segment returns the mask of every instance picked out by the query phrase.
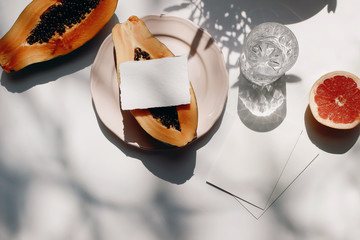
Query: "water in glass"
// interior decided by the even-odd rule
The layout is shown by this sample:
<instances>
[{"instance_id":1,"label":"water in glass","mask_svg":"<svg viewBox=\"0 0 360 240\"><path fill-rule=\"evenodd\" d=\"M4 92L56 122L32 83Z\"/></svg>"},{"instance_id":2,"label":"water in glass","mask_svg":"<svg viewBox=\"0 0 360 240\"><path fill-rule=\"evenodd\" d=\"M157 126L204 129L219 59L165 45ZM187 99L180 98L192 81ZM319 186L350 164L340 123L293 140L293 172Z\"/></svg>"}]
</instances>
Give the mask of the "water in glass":
<instances>
[{"instance_id":1,"label":"water in glass","mask_svg":"<svg viewBox=\"0 0 360 240\"><path fill-rule=\"evenodd\" d=\"M264 23L257 26L251 31L245 40L243 51L240 58L240 63L241 71L245 78L258 85L266 85L272 83L278 79L295 64L298 56L299 50L297 39L290 29L280 23L268 22L269 23Z\"/></svg>"}]
</instances>

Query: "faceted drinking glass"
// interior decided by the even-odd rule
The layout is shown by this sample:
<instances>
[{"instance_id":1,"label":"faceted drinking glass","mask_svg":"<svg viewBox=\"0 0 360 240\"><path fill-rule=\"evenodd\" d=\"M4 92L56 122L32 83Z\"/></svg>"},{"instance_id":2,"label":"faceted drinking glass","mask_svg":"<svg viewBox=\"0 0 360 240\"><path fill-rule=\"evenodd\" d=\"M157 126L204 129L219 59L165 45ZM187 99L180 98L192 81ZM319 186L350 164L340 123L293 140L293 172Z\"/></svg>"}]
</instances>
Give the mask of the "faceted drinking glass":
<instances>
[{"instance_id":1,"label":"faceted drinking glass","mask_svg":"<svg viewBox=\"0 0 360 240\"><path fill-rule=\"evenodd\" d=\"M248 35L245 40L243 51L240 58L240 66L243 76L250 81L258 85L267 85L274 82L287 72L295 63L298 57L299 51L298 41L292 31L284 25L273 22L268 22L256 26Z\"/></svg>"}]
</instances>

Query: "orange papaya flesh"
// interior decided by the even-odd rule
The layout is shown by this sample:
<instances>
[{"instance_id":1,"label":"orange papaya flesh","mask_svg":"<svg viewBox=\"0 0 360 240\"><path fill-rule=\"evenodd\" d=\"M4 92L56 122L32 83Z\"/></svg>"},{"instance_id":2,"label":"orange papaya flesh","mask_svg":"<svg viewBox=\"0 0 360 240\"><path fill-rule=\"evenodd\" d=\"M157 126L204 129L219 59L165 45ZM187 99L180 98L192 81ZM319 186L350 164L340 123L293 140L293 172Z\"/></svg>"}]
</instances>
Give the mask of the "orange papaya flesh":
<instances>
[{"instance_id":1,"label":"orange papaya flesh","mask_svg":"<svg viewBox=\"0 0 360 240\"><path fill-rule=\"evenodd\" d=\"M104 26L111 18L116 8L118 0L90 0L86 1L74 0L33 0L21 13L12 27L0 40L0 64L4 71L9 72L17 71L25 67L34 63L46 61L59 56L67 54L78 48L94 37Z\"/></svg>"},{"instance_id":2,"label":"orange papaya flesh","mask_svg":"<svg viewBox=\"0 0 360 240\"><path fill-rule=\"evenodd\" d=\"M135 119L146 132L154 138L164 143L174 146L181 147L186 145L195 139L198 122L198 114L196 98L193 88L190 83L190 93L191 99L190 104L186 104L177 106L143 109L138 109L130 110ZM151 33L142 20L135 16L131 16L126 22L115 25L112 31L112 35L115 48L118 80L119 85L121 80L118 65L123 62L132 61L147 60L174 56L174 54L161 42L155 37Z\"/></svg>"}]
</instances>

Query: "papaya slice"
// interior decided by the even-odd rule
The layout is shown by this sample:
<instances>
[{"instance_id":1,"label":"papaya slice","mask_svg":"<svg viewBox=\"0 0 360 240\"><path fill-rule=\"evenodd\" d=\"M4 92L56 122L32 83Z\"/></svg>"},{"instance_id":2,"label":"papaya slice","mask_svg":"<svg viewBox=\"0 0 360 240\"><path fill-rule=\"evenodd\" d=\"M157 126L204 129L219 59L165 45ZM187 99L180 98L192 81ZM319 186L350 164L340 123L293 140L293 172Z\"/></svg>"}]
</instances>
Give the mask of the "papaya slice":
<instances>
[{"instance_id":1,"label":"papaya slice","mask_svg":"<svg viewBox=\"0 0 360 240\"><path fill-rule=\"evenodd\" d=\"M98 33L111 18L116 8L118 0L33 0L22 12L12 27L0 40L0 64L4 71L9 72L17 71L31 64L44 61L49 60L58 56L67 54L78 48L91 39Z\"/></svg>"},{"instance_id":2,"label":"papaya slice","mask_svg":"<svg viewBox=\"0 0 360 240\"><path fill-rule=\"evenodd\" d=\"M150 136L167 144L179 147L184 146L196 138L196 134L198 119L197 103L194 91L190 83L190 93L191 99L190 104L186 104L177 106L143 109L139 109L129 110L140 125ZM117 69L118 83L121 81L118 67L120 63L128 61L134 61L154 59L174 56L174 54L161 42L155 37L151 33L142 20L135 16L131 16L126 22L115 25L112 30L112 35L115 48Z\"/></svg>"}]
</instances>

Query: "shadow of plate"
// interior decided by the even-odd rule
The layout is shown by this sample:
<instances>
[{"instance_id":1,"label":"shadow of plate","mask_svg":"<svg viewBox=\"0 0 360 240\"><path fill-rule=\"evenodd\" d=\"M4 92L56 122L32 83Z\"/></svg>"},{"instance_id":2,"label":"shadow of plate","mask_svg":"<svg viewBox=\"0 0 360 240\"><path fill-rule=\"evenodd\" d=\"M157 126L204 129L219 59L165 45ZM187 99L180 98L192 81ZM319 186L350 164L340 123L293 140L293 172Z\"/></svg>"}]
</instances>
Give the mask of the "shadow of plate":
<instances>
[{"instance_id":1,"label":"shadow of plate","mask_svg":"<svg viewBox=\"0 0 360 240\"><path fill-rule=\"evenodd\" d=\"M140 160L149 171L159 178L174 184L182 184L189 180L194 175L194 171L196 164L196 151L207 144L207 143L218 130L222 121L224 115L225 109L223 111L221 115L212 128L200 138L197 139L191 143L184 147L178 148L171 147L169 148L164 148L164 144L154 139L152 139L160 145L160 149L142 149L129 144L122 140L109 129L101 120L97 113L93 102L93 109L100 129L106 138L127 156ZM132 122L130 126L134 125L134 120L132 116L128 116L123 120ZM144 135L146 135L146 131L142 130ZM139 128L138 124L135 124L137 128ZM126 134L130 134L128 129ZM124 126L128 126L126 124L124 121Z\"/></svg>"}]
</instances>

